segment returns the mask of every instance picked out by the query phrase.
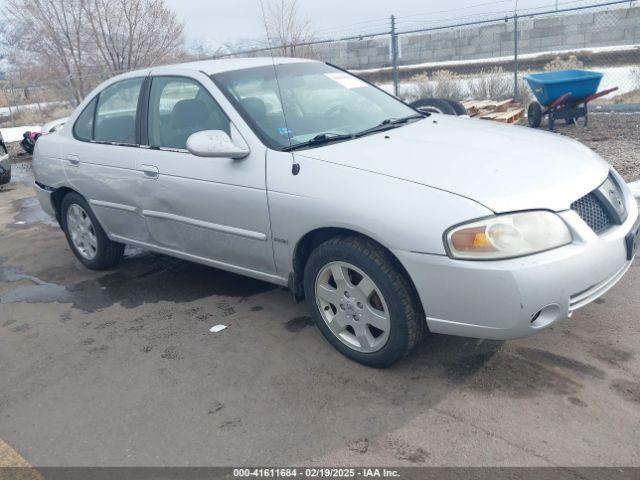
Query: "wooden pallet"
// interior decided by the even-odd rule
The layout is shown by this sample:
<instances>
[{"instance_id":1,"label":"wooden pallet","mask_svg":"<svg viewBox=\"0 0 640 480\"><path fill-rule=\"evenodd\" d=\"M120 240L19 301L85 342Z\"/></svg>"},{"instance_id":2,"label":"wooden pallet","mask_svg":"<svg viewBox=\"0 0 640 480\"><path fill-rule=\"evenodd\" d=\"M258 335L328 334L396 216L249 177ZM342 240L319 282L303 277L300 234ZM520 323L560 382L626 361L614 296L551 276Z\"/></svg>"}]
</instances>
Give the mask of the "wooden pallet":
<instances>
[{"instance_id":1,"label":"wooden pallet","mask_svg":"<svg viewBox=\"0 0 640 480\"><path fill-rule=\"evenodd\" d=\"M477 101L468 101L462 102L471 117L500 122L505 123L515 123L524 116L524 108L517 102L512 99L498 101L489 100Z\"/></svg>"}]
</instances>

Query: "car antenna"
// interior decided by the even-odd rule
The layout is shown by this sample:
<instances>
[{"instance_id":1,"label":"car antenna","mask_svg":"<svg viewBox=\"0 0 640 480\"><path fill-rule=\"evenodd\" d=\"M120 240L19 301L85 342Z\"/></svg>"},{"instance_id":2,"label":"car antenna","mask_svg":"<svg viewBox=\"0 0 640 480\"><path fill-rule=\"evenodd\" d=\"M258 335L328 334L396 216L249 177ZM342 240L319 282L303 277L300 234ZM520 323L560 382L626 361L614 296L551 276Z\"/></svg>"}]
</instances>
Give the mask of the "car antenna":
<instances>
[{"instance_id":1,"label":"car antenna","mask_svg":"<svg viewBox=\"0 0 640 480\"><path fill-rule=\"evenodd\" d=\"M268 44L269 44L271 60L273 65L274 75L278 92L282 106L282 113L284 121L287 138L290 146L291 146L291 137L290 135L291 131L288 126L284 104L282 97L282 92L280 86L276 65L273 53L274 48L272 40L270 36L266 14L263 0L259 0ZM296 176L300 171L300 165L297 161L294 153L291 151L292 165L292 175Z\"/></svg>"}]
</instances>

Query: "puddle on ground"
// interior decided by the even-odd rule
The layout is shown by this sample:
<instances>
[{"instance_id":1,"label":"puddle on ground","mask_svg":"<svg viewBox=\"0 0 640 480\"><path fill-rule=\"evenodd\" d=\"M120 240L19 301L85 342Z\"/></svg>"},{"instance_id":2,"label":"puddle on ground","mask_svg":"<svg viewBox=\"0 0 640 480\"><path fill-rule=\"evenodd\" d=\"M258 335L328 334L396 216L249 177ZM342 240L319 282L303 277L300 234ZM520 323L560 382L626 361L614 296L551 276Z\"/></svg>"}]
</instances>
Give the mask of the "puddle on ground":
<instances>
[{"instance_id":1,"label":"puddle on ground","mask_svg":"<svg viewBox=\"0 0 640 480\"><path fill-rule=\"evenodd\" d=\"M285 322L284 326L289 332L296 333L309 326L313 326L316 324L311 317L307 316L301 316L292 319L286 322Z\"/></svg>"},{"instance_id":2,"label":"puddle on ground","mask_svg":"<svg viewBox=\"0 0 640 480\"><path fill-rule=\"evenodd\" d=\"M521 347L513 351L498 351L497 344L493 344L493 348L477 351L472 354L464 354L445 362L444 376L462 387L489 394L499 391L514 398L527 398L544 392L574 397L583 387L583 380L603 380L606 376L604 371L586 363L541 349Z\"/></svg>"},{"instance_id":3,"label":"puddle on ground","mask_svg":"<svg viewBox=\"0 0 640 480\"><path fill-rule=\"evenodd\" d=\"M620 379L618 379L611 384L611 389L620 396L626 400L636 404L640 405L640 382L636 382Z\"/></svg>"},{"instance_id":4,"label":"puddle on ground","mask_svg":"<svg viewBox=\"0 0 640 480\"><path fill-rule=\"evenodd\" d=\"M8 226L12 228L21 229L28 228L37 223L42 223L49 226L59 228L57 221L43 210L36 196L14 201L12 204L17 212L14 218L14 222Z\"/></svg>"},{"instance_id":5,"label":"puddle on ground","mask_svg":"<svg viewBox=\"0 0 640 480\"><path fill-rule=\"evenodd\" d=\"M46 282L39 278L26 274L14 267L0 266L0 281L9 283L22 282L19 286L0 295L0 303L14 303L18 302L37 303L70 303L74 308L88 312L100 310L119 303L126 308L134 308L146 303L156 303L162 301L181 303L189 302L213 295L236 297L250 296L277 288L277 286L257 280L201 265L149 252L134 249L128 251L129 255L117 266L115 271L94 279L82 281L71 285L60 285ZM24 285L25 279L30 284Z\"/></svg>"},{"instance_id":6,"label":"puddle on ground","mask_svg":"<svg viewBox=\"0 0 640 480\"><path fill-rule=\"evenodd\" d=\"M474 355L458 358L449 364L444 373L449 378L469 389L487 394L498 392L508 395L514 398L528 398L544 392L560 395L574 395L581 390L582 385L562 372L547 368L536 362L510 353L502 353L498 355Z\"/></svg>"},{"instance_id":7,"label":"puddle on ground","mask_svg":"<svg viewBox=\"0 0 640 480\"><path fill-rule=\"evenodd\" d=\"M516 349L518 354L528 360L542 364L549 367L554 367L574 372L583 376L591 377L599 379L605 378L605 372L593 366L568 357L556 354L537 348L523 348Z\"/></svg>"},{"instance_id":8,"label":"puddle on ground","mask_svg":"<svg viewBox=\"0 0 640 480\"><path fill-rule=\"evenodd\" d=\"M12 164L11 172L12 176L11 183L15 183L19 182L24 184L28 186L32 185L34 181L34 177L33 170L31 162L19 162Z\"/></svg>"}]
</instances>

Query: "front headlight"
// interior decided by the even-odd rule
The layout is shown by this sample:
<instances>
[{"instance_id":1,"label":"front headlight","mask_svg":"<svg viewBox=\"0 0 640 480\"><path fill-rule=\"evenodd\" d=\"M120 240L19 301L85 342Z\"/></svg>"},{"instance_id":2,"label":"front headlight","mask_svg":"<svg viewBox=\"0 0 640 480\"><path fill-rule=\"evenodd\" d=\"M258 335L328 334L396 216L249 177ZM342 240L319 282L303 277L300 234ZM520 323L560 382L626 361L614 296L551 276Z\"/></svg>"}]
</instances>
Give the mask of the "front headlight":
<instances>
[{"instance_id":1,"label":"front headlight","mask_svg":"<svg viewBox=\"0 0 640 480\"><path fill-rule=\"evenodd\" d=\"M531 211L527 212L499 215L483 219L454 227L445 233L447 250L452 258L482 260L512 258L540 252L569 244L573 239L567 226L559 216L549 211Z\"/></svg>"}]
</instances>

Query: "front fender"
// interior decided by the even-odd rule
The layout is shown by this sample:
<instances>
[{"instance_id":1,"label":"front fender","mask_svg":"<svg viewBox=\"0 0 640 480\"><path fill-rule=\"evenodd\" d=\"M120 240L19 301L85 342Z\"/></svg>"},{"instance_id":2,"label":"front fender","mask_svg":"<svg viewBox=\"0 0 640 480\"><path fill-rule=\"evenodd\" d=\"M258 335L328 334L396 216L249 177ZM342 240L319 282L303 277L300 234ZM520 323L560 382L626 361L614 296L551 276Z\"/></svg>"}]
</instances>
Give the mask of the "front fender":
<instances>
[{"instance_id":1,"label":"front fender","mask_svg":"<svg viewBox=\"0 0 640 480\"><path fill-rule=\"evenodd\" d=\"M413 251L441 255L446 255L442 239L443 232L453 225L494 213L485 207L467 198L412 182L315 159L296 157L301 169L297 175L292 174L291 164L293 159L290 153L268 151L267 184L276 265L278 272L286 275L293 270L292 261L296 245L305 234L316 229L329 227L346 229L358 232L371 238L391 250Z\"/></svg>"}]
</instances>

